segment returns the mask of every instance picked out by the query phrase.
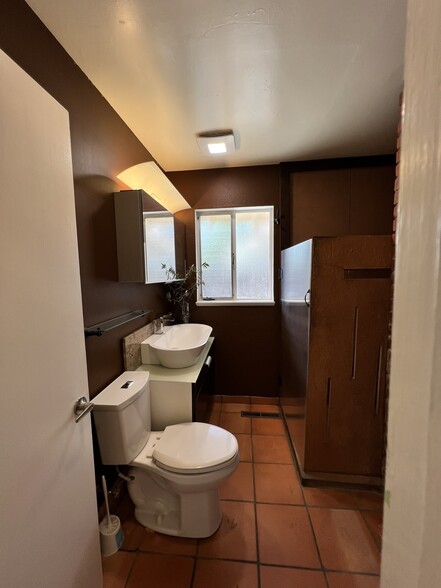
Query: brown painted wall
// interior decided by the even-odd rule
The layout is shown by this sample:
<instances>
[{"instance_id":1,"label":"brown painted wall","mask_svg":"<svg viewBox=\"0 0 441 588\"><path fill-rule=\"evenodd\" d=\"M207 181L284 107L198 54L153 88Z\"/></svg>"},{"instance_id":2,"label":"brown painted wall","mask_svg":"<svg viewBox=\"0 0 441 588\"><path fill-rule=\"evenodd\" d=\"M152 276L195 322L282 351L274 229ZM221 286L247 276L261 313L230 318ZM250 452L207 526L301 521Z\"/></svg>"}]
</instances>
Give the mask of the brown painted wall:
<instances>
[{"instance_id":1,"label":"brown painted wall","mask_svg":"<svg viewBox=\"0 0 441 588\"><path fill-rule=\"evenodd\" d=\"M278 396L280 320L279 315L279 284L277 278L277 270L279 263L280 234L278 225L275 225L275 295L276 305L269 307L198 307L191 305L191 321L212 325L216 339L216 394ZM195 263L194 210L206 208L273 205L277 209L279 205L279 166L260 166L256 167L230 168L170 173L167 175L193 208L188 211L184 211L178 215L186 223L187 257L187 264Z\"/></svg>"},{"instance_id":2,"label":"brown painted wall","mask_svg":"<svg viewBox=\"0 0 441 588\"><path fill-rule=\"evenodd\" d=\"M162 312L164 305L162 287L154 285L120 284L117 280L117 267L113 194L123 186L117 182L116 175L128 167L144 161L152 160L151 156L27 5L23 0L3 0L0 24L0 47L7 54L68 110L70 119L75 196L77 220L84 319L86 327L132 310L140 308ZM90 392L92 396L123 371L121 338L144 324L147 319L139 319L100 337L87 338L86 345Z\"/></svg>"}]
</instances>

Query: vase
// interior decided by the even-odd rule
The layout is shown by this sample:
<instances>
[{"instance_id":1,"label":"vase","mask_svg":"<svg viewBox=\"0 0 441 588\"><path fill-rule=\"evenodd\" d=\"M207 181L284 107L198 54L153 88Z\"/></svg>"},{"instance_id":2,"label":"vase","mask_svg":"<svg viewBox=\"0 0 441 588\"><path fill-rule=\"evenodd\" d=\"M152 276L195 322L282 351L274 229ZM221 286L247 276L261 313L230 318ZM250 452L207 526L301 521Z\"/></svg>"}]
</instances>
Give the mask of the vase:
<instances>
[{"instance_id":1,"label":"vase","mask_svg":"<svg viewBox=\"0 0 441 588\"><path fill-rule=\"evenodd\" d=\"M181 304L181 313L182 323L189 323L189 303L187 302L185 302Z\"/></svg>"}]
</instances>

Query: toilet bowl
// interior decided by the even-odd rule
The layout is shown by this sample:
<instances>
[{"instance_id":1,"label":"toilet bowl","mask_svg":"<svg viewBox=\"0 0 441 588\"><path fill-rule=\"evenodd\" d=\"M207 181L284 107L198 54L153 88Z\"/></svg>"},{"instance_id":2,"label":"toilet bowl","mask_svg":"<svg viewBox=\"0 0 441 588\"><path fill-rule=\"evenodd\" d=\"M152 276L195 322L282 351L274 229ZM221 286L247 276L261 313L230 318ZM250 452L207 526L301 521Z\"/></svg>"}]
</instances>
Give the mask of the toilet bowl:
<instances>
[{"instance_id":1,"label":"toilet bowl","mask_svg":"<svg viewBox=\"0 0 441 588\"><path fill-rule=\"evenodd\" d=\"M130 465L128 488L129 494L135 506L135 518L144 526L162 533L183 537L203 538L212 535L220 525L222 517L218 488L221 483L233 473L239 462L238 444L234 435L217 426L196 422L171 425L159 432L151 431L149 372L125 372L94 398L94 418L103 465Z\"/></svg>"}]
</instances>

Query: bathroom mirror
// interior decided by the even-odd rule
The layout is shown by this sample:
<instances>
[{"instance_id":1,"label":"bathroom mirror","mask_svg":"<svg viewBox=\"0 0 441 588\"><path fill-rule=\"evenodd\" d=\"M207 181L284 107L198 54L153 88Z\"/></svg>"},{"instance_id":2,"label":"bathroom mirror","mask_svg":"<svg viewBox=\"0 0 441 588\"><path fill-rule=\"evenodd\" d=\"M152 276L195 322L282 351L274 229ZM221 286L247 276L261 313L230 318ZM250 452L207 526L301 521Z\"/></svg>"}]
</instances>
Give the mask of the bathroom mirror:
<instances>
[{"instance_id":1,"label":"bathroom mirror","mask_svg":"<svg viewBox=\"0 0 441 588\"><path fill-rule=\"evenodd\" d=\"M184 274L185 254L185 226L155 200L142 190L125 190L114 194L117 245L118 265L118 279L122 282L158 283L167 281L166 270L162 268L162 263L168 268L172 267L180 274Z\"/></svg>"}]
</instances>

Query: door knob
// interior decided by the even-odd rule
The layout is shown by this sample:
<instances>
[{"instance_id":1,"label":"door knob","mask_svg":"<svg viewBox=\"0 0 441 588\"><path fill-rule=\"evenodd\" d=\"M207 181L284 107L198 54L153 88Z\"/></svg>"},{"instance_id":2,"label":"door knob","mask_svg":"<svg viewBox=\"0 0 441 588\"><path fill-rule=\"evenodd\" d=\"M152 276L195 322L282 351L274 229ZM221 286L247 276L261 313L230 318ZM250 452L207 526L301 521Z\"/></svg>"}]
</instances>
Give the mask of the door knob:
<instances>
[{"instance_id":1,"label":"door knob","mask_svg":"<svg viewBox=\"0 0 441 588\"><path fill-rule=\"evenodd\" d=\"M75 422L78 423L80 419L93 410L94 406L93 402L88 402L87 398L83 396L77 400L74 406L74 412L76 416L75 418Z\"/></svg>"},{"instance_id":2,"label":"door knob","mask_svg":"<svg viewBox=\"0 0 441 588\"><path fill-rule=\"evenodd\" d=\"M310 289L308 289L304 297L304 301L307 307L310 307ZM307 300L307 298L309 294L309 298Z\"/></svg>"}]
</instances>

